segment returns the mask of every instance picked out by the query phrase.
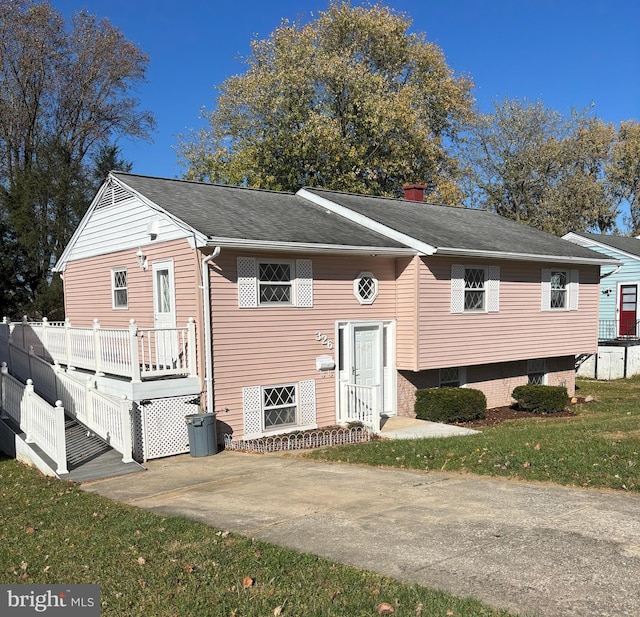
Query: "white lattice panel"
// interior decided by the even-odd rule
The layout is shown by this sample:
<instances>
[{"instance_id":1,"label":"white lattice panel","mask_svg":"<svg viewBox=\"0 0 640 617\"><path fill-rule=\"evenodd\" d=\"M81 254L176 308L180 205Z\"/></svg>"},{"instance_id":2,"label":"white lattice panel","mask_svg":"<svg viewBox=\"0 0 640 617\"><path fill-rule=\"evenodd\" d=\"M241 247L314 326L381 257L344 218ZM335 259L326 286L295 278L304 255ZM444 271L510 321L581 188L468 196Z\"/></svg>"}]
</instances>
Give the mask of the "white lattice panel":
<instances>
[{"instance_id":1,"label":"white lattice panel","mask_svg":"<svg viewBox=\"0 0 640 617\"><path fill-rule=\"evenodd\" d=\"M247 257L237 257L237 264L238 292L238 304L240 308L253 308L257 306L257 291L256 268L256 259Z\"/></svg>"},{"instance_id":2,"label":"white lattice panel","mask_svg":"<svg viewBox=\"0 0 640 617\"><path fill-rule=\"evenodd\" d=\"M192 414L200 413L200 402L198 397L188 396L147 400L138 404L141 411L142 447L144 460L147 460L189 452L188 430L185 421L185 416ZM141 429L135 429L137 437ZM136 453L139 448L135 447Z\"/></svg>"},{"instance_id":3,"label":"white lattice panel","mask_svg":"<svg viewBox=\"0 0 640 617\"><path fill-rule=\"evenodd\" d=\"M262 433L261 404L261 386L243 387L243 405L244 427L244 435L255 435Z\"/></svg>"},{"instance_id":4,"label":"white lattice panel","mask_svg":"<svg viewBox=\"0 0 640 617\"><path fill-rule=\"evenodd\" d=\"M488 312L499 312L500 281L500 270L499 266L490 266L488 269Z\"/></svg>"},{"instance_id":5,"label":"white lattice panel","mask_svg":"<svg viewBox=\"0 0 640 617\"><path fill-rule=\"evenodd\" d=\"M451 266L451 312L456 313L460 313L464 311L464 280L465 268L463 265L455 264Z\"/></svg>"},{"instance_id":6,"label":"white lattice panel","mask_svg":"<svg viewBox=\"0 0 640 617\"><path fill-rule=\"evenodd\" d=\"M316 397L315 380L300 381L300 409L301 419L300 419L302 426L310 426L316 424Z\"/></svg>"},{"instance_id":7,"label":"white lattice panel","mask_svg":"<svg viewBox=\"0 0 640 617\"><path fill-rule=\"evenodd\" d=\"M308 259L297 259L296 264L297 292L297 301L296 303L298 307L309 308L313 307L313 286L312 261Z\"/></svg>"}]
</instances>

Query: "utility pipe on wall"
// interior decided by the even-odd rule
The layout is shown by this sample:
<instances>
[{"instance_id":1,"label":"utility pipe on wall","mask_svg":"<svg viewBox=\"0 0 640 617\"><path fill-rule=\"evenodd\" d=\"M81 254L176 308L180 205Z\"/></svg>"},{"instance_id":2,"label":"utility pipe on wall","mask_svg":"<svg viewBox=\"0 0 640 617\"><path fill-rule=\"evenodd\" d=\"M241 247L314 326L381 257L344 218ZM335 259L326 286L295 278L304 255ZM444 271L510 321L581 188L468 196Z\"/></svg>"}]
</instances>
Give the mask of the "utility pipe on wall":
<instances>
[{"instance_id":1,"label":"utility pipe on wall","mask_svg":"<svg viewBox=\"0 0 640 617\"><path fill-rule=\"evenodd\" d=\"M206 412L211 413L214 411L213 406L213 351L212 347L213 343L211 310L211 297L209 271L209 265L221 253L221 246L216 246L212 254L202 259L203 318L204 324L205 378L206 403Z\"/></svg>"}]
</instances>

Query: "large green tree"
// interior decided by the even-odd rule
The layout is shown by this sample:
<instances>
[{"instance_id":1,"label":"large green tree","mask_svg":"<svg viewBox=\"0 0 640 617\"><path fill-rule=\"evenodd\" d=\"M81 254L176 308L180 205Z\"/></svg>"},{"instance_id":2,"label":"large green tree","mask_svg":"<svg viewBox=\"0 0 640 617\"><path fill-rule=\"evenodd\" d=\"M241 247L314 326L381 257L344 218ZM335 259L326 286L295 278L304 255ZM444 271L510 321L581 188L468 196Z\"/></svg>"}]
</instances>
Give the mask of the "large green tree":
<instances>
[{"instance_id":1,"label":"large green tree","mask_svg":"<svg viewBox=\"0 0 640 617\"><path fill-rule=\"evenodd\" d=\"M226 79L219 88L216 108L203 113L207 127L180 138L178 152L188 178L281 190L295 190L304 185L382 195L399 195L404 182L425 182L433 199L456 203L458 167L446 147L469 116L473 103L470 78L454 75L440 49L420 34L410 33L411 20L385 6L353 7L347 2L335 1L308 23L283 22L266 40L253 40L246 72Z\"/></svg>"},{"instance_id":2,"label":"large green tree","mask_svg":"<svg viewBox=\"0 0 640 617\"><path fill-rule=\"evenodd\" d=\"M13 259L14 290L1 298L3 313L11 316L23 312L58 315L63 305L58 282L51 277L51 269L88 206L95 187L98 162L107 159L117 137L148 138L154 124L152 114L138 110L138 101L132 94L133 89L144 80L148 59L137 46L125 39L121 32L107 21L84 12L75 15L69 25L48 2L35 3L31 0L0 0L0 230L3 242L3 259Z\"/></svg>"},{"instance_id":3,"label":"large green tree","mask_svg":"<svg viewBox=\"0 0 640 617\"><path fill-rule=\"evenodd\" d=\"M617 133L617 138L614 145L611 160L607 170L607 176L612 191L616 198L627 203L629 207L628 225L634 235L640 234L640 123L630 120L621 123Z\"/></svg>"},{"instance_id":4,"label":"large green tree","mask_svg":"<svg viewBox=\"0 0 640 617\"><path fill-rule=\"evenodd\" d=\"M467 180L466 203L473 207L485 207L514 220L560 235L570 231L598 229L603 232L615 230L619 203L609 189L606 179L606 172L615 138L615 128L585 111L565 116L539 102L507 98L495 103L492 113L478 115L470 126L460 158L466 166Z\"/></svg>"}]
</instances>

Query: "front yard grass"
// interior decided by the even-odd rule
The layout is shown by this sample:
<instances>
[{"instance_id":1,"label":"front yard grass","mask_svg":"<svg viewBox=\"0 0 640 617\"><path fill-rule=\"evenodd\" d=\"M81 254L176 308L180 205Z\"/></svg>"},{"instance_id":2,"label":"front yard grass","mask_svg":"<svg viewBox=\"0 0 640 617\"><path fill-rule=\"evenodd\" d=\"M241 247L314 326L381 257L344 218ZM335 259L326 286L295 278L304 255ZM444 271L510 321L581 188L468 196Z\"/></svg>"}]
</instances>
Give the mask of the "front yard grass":
<instances>
[{"instance_id":1,"label":"front yard grass","mask_svg":"<svg viewBox=\"0 0 640 617\"><path fill-rule=\"evenodd\" d=\"M322 460L426 470L465 472L530 481L549 481L557 484L616 489L626 491L640 491L639 453L640 449L640 376L629 379L609 382L579 381L577 394L582 397L593 395L598 401L571 407L576 413L574 417L555 418L548 416L504 422L472 436L413 440L385 440L350 446L344 446L310 452L307 456Z\"/></svg>"},{"instance_id":2,"label":"front yard grass","mask_svg":"<svg viewBox=\"0 0 640 617\"><path fill-rule=\"evenodd\" d=\"M83 492L77 485L42 476L36 471L0 455L0 584L99 584L101 588L101 616L106 617L160 617L325 616L375 616L386 613L378 607L387 602L394 610L393 616L466 617L508 617L508 613L489 608L473 600L461 599L415 585L402 584L391 579L226 532L178 517L166 517L117 503L95 494Z\"/></svg>"}]
</instances>

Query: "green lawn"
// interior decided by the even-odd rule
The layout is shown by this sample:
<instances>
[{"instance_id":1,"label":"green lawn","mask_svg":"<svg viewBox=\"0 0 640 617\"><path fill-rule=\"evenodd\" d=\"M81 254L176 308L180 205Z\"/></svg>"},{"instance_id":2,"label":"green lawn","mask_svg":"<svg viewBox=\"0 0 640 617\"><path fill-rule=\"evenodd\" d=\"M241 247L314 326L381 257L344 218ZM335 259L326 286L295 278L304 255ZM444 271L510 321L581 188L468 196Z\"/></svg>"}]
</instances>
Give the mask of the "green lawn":
<instances>
[{"instance_id":1,"label":"green lawn","mask_svg":"<svg viewBox=\"0 0 640 617\"><path fill-rule=\"evenodd\" d=\"M578 383L580 397L595 396L598 401L571 407L577 414L574 418L553 418L548 417L510 421L485 429L478 435L438 439L379 441L319 450L308 454L313 458L331 461L438 471L454 471L587 487L605 487L629 491L640 491L639 457L640 447L640 377L612 382L583 381Z\"/></svg>"},{"instance_id":2,"label":"green lawn","mask_svg":"<svg viewBox=\"0 0 640 617\"><path fill-rule=\"evenodd\" d=\"M81 491L78 486L42 476L35 470L0 456L0 583L101 584L102 616L266 617L279 615L297 617L320 616L377 616L380 604L389 603L394 609L394 616L429 617L506 617L508 613L491 609L474 601L460 599L415 585L405 585L384 577L232 534L177 517L169 518L113 502L98 495Z\"/></svg>"}]
</instances>

